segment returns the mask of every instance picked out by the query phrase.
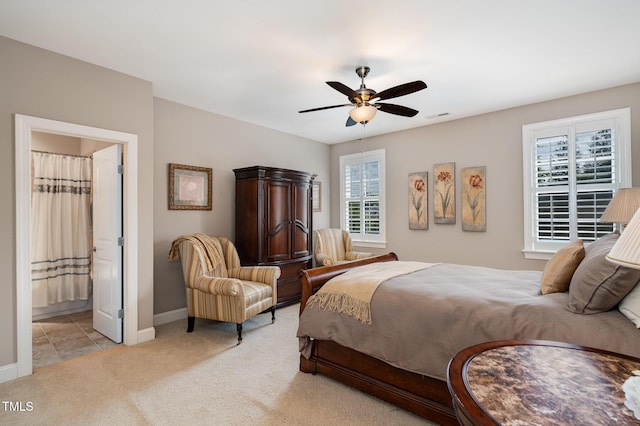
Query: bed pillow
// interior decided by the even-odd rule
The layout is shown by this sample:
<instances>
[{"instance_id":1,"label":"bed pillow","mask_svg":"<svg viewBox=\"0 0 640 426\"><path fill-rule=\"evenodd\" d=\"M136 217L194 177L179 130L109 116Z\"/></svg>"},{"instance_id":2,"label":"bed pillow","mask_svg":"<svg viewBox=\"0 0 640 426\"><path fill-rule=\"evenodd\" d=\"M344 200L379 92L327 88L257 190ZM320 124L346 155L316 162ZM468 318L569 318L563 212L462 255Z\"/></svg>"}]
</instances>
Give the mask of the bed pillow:
<instances>
[{"instance_id":1,"label":"bed pillow","mask_svg":"<svg viewBox=\"0 0 640 426\"><path fill-rule=\"evenodd\" d=\"M617 240L619 233L613 233L605 236L588 245L585 249L585 256L572 277L569 289L569 303L568 308L572 313L589 314L607 311L614 307L633 289L640 279L640 270L624 267L610 262L605 258Z\"/></svg>"},{"instance_id":2,"label":"bed pillow","mask_svg":"<svg viewBox=\"0 0 640 426\"><path fill-rule=\"evenodd\" d=\"M632 291L623 298L618 307L619 311L626 317L634 323L637 328L640 328L640 285L636 285Z\"/></svg>"},{"instance_id":3,"label":"bed pillow","mask_svg":"<svg viewBox=\"0 0 640 426\"><path fill-rule=\"evenodd\" d=\"M557 253L547 262L543 271L541 279L541 294L547 294L568 291L573 274L585 256L585 251L582 240L578 240L555 252Z\"/></svg>"}]
</instances>

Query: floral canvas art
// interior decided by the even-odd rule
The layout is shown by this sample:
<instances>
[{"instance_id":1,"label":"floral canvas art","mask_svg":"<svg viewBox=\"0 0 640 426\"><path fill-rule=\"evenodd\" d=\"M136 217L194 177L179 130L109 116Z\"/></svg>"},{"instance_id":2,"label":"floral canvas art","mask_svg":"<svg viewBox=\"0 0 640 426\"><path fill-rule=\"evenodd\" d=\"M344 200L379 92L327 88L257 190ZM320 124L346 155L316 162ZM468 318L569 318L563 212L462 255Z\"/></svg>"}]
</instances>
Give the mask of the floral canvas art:
<instances>
[{"instance_id":1,"label":"floral canvas art","mask_svg":"<svg viewBox=\"0 0 640 426\"><path fill-rule=\"evenodd\" d=\"M434 184L433 202L434 216L434 223L439 224L455 224L456 219L455 204L455 163L451 162L447 163L437 164L433 167Z\"/></svg>"},{"instance_id":2,"label":"floral canvas art","mask_svg":"<svg viewBox=\"0 0 640 426\"><path fill-rule=\"evenodd\" d=\"M428 172L416 172L414 173L410 173L408 179L408 185L409 229L418 230L424 230L428 229L427 210L427 206L428 198L427 194Z\"/></svg>"},{"instance_id":3,"label":"floral canvas art","mask_svg":"<svg viewBox=\"0 0 640 426\"><path fill-rule=\"evenodd\" d=\"M486 166L463 168L461 172L461 179L463 186L462 197L462 229L465 231L477 231L482 232L486 231Z\"/></svg>"}]
</instances>

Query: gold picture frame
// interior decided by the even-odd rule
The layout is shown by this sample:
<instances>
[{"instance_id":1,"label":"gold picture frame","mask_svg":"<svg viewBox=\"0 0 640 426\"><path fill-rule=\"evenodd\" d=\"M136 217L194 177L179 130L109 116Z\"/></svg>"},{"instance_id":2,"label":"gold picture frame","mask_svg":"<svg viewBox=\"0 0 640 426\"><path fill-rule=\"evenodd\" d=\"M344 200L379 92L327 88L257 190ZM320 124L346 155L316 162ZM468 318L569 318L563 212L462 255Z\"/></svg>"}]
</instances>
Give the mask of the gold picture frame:
<instances>
[{"instance_id":1,"label":"gold picture frame","mask_svg":"<svg viewBox=\"0 0 640 426\"><path fill-rule=\"evenodd\" d=\"M212 210L212 168L201 167L169 163L169 201L168 206L169 210Z\"/></svg>"}]
</instances>

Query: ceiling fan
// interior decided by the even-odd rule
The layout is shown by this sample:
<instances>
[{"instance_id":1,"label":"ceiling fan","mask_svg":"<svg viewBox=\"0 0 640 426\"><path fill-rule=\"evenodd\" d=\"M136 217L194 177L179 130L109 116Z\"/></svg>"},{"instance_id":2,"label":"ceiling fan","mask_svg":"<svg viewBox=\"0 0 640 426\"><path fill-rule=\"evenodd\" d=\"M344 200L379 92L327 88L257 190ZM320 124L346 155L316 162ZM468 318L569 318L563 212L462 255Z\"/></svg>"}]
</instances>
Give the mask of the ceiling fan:
<instances>
[{"instance_id":1,"label":"ceiling fan","mask_svg":"<svg viewBox=\"0 0 640 426\"><path fill-rule=\"evenodd\" d=\"M349 113L349 118L347 119L346 126L352 126L358 123L365 124L372 120L378 110L388 113L408 117L414 117L419 111L408 107L389 103L371 102L375 100L386 100L410 94L428 88L424 82L419 80L395 86L380 92L367 88L364 83L364 78L368 75L370 68L366 66L358 66L355 71L362 81L359 89L353 90L340 82L332 81L325 82L334 89L347 96L350 103L315 108L299 111L299 113L304 113L346 106L351 106L355 107Z\"/></svg>"}]
</instances>

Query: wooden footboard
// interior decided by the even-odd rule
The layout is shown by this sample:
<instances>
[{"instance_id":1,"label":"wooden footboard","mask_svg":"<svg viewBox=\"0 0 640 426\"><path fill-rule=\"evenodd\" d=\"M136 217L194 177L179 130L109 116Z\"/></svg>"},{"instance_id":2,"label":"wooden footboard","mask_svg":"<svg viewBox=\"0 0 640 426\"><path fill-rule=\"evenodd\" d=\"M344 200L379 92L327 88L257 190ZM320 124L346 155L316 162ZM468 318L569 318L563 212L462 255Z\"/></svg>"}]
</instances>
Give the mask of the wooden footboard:
<instances>
[{"instance_id":1,"label":"wooden footboard","mask_svg":"<svg viewBox=\"0 0 640 426\"><path fill-rule=\"evenodd\" d=\"M397 368L377 359L330 341L314 340L311 358L300 357L300 371L313 374L320 373L438 423L444 425L458 425L453 408L452 400L446 382ZM305 310L307 299L331 278L355 267L371 263L398 260L394 252L388 254L332 266L303 270L300 314Z\"/></svg>"}]
</instances>

